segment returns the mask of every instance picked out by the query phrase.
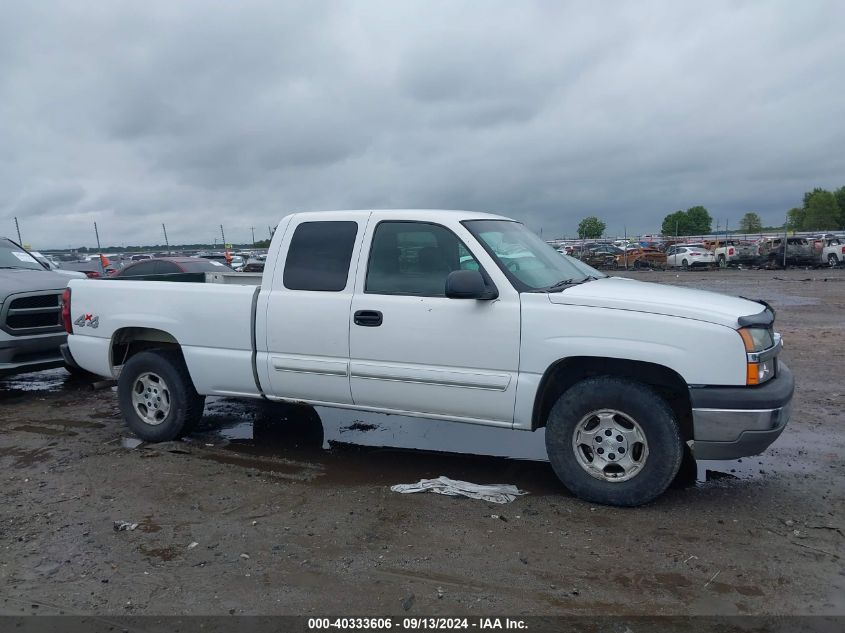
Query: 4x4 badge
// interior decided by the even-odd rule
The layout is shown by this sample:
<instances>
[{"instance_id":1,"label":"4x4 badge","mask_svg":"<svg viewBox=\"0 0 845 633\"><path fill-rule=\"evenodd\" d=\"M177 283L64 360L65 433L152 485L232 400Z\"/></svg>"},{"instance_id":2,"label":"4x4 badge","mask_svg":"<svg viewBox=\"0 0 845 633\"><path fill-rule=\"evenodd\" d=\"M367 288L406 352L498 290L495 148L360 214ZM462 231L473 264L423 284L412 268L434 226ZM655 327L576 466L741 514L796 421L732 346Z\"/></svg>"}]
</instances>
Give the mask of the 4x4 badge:
<instances>
[{"instance_id":1,"label":"4x4 badge","mask_svg":"<svg viewBox=\"0 0 845 633\"><path fill-rule=\"evenodd\" d=\"M74 321L74 325L81 327L89 326L87 327L97 328L99 324L99 317L91 314L84 314Z\"/></svg>"}]
</instances>

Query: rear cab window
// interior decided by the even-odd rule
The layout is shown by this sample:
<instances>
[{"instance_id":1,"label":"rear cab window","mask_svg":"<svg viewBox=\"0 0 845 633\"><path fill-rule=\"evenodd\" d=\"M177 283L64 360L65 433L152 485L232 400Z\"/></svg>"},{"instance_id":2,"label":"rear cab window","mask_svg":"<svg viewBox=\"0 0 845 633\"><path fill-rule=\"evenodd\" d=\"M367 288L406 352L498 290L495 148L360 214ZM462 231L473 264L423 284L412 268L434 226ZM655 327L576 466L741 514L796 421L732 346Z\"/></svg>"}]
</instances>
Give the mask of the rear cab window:
<instances>
[{"instance_id":1,"label":"rear cab window","mask_svg":"<svg viewBox=\"0 0 845 633\"><path fill-rule=\"evenodd\" d=\"M283 283L285 288L292 290L339 292L346 288L352 255L358 230L357 221L313 221L300 223L294 231L288 250L283 275Z\"/></svg>"}]
</instances>

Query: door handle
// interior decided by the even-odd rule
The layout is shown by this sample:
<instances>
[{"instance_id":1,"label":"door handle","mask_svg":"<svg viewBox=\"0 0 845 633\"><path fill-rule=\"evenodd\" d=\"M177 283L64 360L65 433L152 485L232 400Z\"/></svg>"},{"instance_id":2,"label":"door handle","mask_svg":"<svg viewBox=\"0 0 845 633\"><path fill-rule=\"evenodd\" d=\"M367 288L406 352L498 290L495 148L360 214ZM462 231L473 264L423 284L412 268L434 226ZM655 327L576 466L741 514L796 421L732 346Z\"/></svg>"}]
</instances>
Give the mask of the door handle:
<instances>
[{"instance_id":1,"label":"door handle","mask_svg":"<svg viewBox=\"0 0 845 633\"><path fill-rule=\"evenodd\" d=\"M367 327L377 327L382 325L383 319L382 312L374 310L359 310L354 313L354 323L357 325Z\"/></svg>"}]
</instances>

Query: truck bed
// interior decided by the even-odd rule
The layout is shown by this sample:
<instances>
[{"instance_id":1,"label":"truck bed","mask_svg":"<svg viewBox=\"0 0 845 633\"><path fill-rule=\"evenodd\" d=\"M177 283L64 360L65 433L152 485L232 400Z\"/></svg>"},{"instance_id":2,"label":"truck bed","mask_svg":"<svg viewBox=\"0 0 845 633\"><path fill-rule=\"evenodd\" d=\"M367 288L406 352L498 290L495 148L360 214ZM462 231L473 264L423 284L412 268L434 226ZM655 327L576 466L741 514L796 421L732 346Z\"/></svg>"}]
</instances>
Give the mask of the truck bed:
<instances>
[{"instance_id":1,"label":"truck bed","mask_svg":"<svg viewBox=\"0 0 845 633\"><path fill-rule=\"evenodd\" d=\"M143 328L168 332L181 347L196 388L201 392L228 395L255 395L258 391L253 379L252 356L252 305L259 286L234 285L211 283L176 283L155 281L87 280L71 280L71 320L74 324L70 340L72 352L77 361L103 375L117 375L121 359L113 358L110 366L106 365L112 341L117 339L125 328ZM89 315L81 326L75 323Z\"/></svg>"}]
</instances>

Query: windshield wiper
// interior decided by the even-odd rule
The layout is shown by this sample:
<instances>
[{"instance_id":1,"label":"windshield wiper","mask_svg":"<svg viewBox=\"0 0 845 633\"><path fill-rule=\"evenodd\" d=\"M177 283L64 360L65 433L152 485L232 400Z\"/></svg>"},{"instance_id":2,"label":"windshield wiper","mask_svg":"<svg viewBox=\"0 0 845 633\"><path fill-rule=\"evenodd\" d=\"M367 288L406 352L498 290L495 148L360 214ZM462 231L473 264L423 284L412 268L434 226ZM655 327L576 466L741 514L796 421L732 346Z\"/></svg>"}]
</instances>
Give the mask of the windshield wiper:
<instances>
[{"instance_id":1,"label":"windshield wiper","mask_svg":"<svg viewBox=\"0 0 845 633\"><path fill-rule=\"evenodd\" d=\"M544 292L561 292L566 288L584 283L590 281L600 279L589 275L579 280L569 279L562 280L544 289Z\"/></svg>"}]
</instances>

